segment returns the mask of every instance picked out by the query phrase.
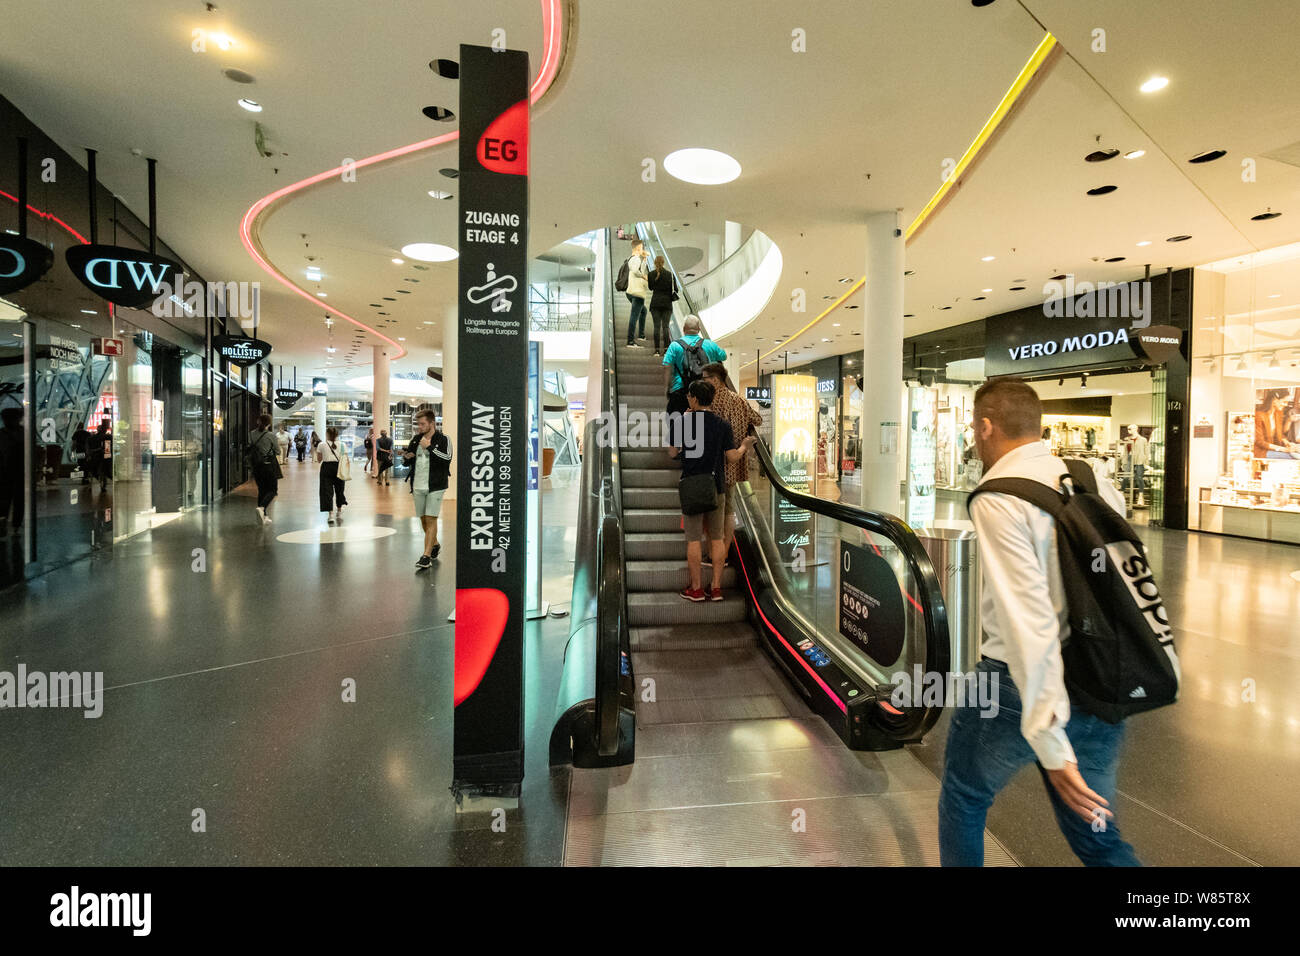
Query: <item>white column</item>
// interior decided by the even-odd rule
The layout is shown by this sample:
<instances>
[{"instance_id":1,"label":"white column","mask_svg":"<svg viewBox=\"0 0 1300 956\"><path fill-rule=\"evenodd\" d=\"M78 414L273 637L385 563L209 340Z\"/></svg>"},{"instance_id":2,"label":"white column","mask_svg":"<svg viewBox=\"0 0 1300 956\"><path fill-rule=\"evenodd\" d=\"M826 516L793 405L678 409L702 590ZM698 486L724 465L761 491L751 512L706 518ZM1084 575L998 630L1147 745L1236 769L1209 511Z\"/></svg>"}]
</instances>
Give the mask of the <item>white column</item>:
<instances>
[{"instance_id":1,"label":"white column","mask_svg":"<svg viewBox=\"0 0 1300 956\"><path fill-rule=\"evenodd\" d=\"M723 237L716 234L710 234L708 242L708 271L711 271L721 264L723 257Z\"/></svg>"},{"instance_id":2,"label":"white column","mask_svg":"<svg viewBox=\"0 0 1300 956\"><path fill-rule=\"evenodd\" d=\"M727 220L725 223L725 236L723 250L723 259L727 258L734 254L739 248L741 244L741 240L742 228L740 223Z\"/></svg>"},{"instance_id":3,"label":"white column","mask_svg":"<svg viewBox=\"0 0 1300 956\"><path fill-rule=\"evenodd\" d=\"M389 429L391 434L391 424L389 420L390 402L390 362L388 352L385 347L377 345L372 347L373 359L372 415L376 441L382 429Z\"/></svg>"},{"instance_id":4,"label":"white column","mask_svg":"<svg viewBox=\"0 0 1300 956\"><path fill-rule=\"evenodd\" d=\"M324 441L326 437L325 431L326 427L326 411L327 395L318 395L314 397L314 431L321 441Z\"/></svg>"},{"instance_id":5,"label":"white column","mask_svg":"<svg viewBox=\"0 0 1300 956\"><path fill-rule=\"evenodd\" d=\"M864 344L861 434L862 507L897 515L901 512L899 479L900 455L905 443L905 424L900 413L898 398L902 377L904 262L905 245L897 212L871 214L866 221L866 281L863 292Z\"/></svg>"},{"instance_id":6,"label":"white column","mask_svg":"<svg viewBox=\"0 0 1300 956\"><path fill-rule=\"evenodd\" d=\"M448 487L443 498L454 500L457 496L457 464L463 451L458 440L458 323L455 308L447 310L442 339L442 408L443 430L452 444L453 458ZM443 514L455 514L454 510Z\"/></svg>"}]
</instances>

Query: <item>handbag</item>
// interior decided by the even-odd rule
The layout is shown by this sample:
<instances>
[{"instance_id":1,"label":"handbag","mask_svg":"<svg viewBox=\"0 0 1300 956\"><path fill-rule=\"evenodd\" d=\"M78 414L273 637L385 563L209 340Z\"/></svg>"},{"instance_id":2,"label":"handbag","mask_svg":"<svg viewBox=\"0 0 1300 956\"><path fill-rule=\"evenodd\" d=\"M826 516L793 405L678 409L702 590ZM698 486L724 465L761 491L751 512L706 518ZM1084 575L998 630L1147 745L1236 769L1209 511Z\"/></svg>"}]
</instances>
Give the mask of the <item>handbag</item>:
<instances>
[{"instance_id":1,"label":"handbag","mask_svg":"<svg viewBox=\"0 0 1300 956\"><path fill-rule=\"evenodd\" d=\"M688 516L703 514L716 510L718 504L718 494L714 476L710 473L684 476L679 482L679 496L682 514Z\"/></svg>"},{"instance_id":2,"label":"handbag","mask_svg":"<svg viewBox=\"0 0 1300 956\"><path fill-rule=\"evenodd\" d=\"M672 289L671 298L674 303L679 300L680 296L679 296L677 284L674 279L672 282Z\"/></svg>"}]
</instances>

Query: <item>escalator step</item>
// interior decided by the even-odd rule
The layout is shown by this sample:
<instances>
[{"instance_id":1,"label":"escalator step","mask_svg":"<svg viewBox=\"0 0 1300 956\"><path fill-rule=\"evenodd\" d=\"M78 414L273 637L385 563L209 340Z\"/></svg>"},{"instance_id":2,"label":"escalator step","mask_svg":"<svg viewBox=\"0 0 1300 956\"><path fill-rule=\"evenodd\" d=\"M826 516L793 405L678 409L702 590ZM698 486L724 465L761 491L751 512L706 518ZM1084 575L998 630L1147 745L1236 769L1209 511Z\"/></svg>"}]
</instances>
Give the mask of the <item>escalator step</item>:
<instances>
[{"instance_id":1,"label":"escalator step","mask_svg":"<svg viewBox=\"0 0 1300 956\"><path fill-rule=\"evenodd\" d=\"M680 477L679 469L673 468L649 469L625 467L621 471L621 478L625 499L628 493L635 489L671 489L675 497Z\"/></svg>"},{"instance_id":2,"label":"escalator step","mask_svg":"<svg viewBox=\"0 0 1300 956\"><path fill-rule=\"evenodd\" d=\"M756 634L748 624L730 623L726 624L689 624L669 626L635 626L630 628L630 644L633 653L649 651L682 651L729 648L746 648L756 646Z\"/></svg>"},{"instance_id":3,"label":"escalator step","mask_svg":"<svg viewBox=\"0 0 1300 956\"><path fill-rule=\"evenodd\" d=\"M748 603L737 591L724 591L724 600L720 602L707 601L698 603L685 600L674 591L662 592L632 592L627 594L628 622L630 627L657 625L745 623L748 615Z\"/></svg>"},{"instance_id":4,"label":"escalator step","mask_svg":"<svg viewBox=\"0 0 1300 956\"><path fill-rule=\"evenodd\" d=\"M674 594L689 583L687 569L680 557L674 560L626 560L626 581L628 592L668 592ZM733 589L736 583L735 568L724 568L723 589ZM707 567L702 570L706 588L711 587L712 571Z\"/></svg>"},{"instance_id":5,"label":"escalator step","mask_svg":"<svg viewBox=\"0 0 1300 956\"><path fill-rule=\"evenodd\" d=\"M679 508L659 509L636 509L625 506L622 518L622 525L625 533L670 532L682 530L682 515Z\"/></svg>"},{"instance_id":6,"label":"escalator step","mask_svg":"<svg viewBox=\"0 0 1300 956\"><path fill-rule=\"evenodd\" d=\"M675 560L684 561L684 537L681 532L669 533L624 533L624 546L625 560Z\"/></svg>"}]
</instances>

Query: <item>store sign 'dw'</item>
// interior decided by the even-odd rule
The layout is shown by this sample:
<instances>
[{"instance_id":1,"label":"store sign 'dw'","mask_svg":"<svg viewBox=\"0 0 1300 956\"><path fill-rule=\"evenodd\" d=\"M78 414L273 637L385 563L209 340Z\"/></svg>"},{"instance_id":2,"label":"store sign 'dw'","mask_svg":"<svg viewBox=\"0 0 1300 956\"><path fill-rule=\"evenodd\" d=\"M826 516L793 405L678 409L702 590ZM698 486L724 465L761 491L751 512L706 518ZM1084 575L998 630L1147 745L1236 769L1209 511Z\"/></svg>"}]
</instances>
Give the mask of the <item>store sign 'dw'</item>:
<instances>
[{"instance_id":1,"label":"store sign 'dw'","mask_svg":"<svg viewBox=\"0 0 1300 956\"><path fill-rule=\"evenodd\" d=\"M138 309L146 307L162 293L165 282L169 291L183 271L179 264L148 252L117 246L91 244L73 246L67 249L65 255L69 267L81 283L106 300L122 307Z\"/></svg>"}]
</instances>

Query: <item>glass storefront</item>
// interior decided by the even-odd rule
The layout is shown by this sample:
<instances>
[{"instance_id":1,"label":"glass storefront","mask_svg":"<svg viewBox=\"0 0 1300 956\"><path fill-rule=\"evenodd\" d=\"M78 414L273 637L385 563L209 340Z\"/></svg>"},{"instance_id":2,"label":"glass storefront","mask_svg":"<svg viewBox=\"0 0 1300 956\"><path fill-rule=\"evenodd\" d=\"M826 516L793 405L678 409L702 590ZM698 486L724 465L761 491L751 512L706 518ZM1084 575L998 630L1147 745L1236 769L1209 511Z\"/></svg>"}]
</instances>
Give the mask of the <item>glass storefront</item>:
<instances>
[{"instance_id":1,"label":"glass storefront","mask_svg":"<svg viewBox=\"0 0 1300 956\"><path fill-rule=\"evenodd\" d=\"M1200 530L1300 544L1300 243L1204 265L1196 270L1195 330L1191 406L1192 430L1190 464L1192 499L1190 526Z\"/></svg>"}]
</instances>

